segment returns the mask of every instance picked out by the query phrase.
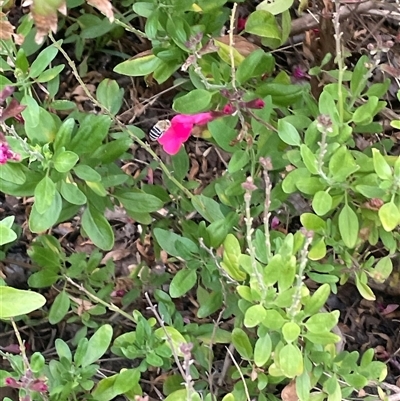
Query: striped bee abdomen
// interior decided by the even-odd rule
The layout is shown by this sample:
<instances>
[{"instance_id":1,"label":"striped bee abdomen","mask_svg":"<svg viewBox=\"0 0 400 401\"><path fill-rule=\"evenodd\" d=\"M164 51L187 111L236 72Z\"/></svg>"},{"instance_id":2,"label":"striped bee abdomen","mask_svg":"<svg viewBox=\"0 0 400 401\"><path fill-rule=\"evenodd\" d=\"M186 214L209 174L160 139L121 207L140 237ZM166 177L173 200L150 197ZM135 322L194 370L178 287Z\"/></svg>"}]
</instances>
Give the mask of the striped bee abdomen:
<instances>
[{"instance_id":1,"label":"striped bee abdomen","mask_svg":"<svg viewBox=\"0 0 400 401\"><path fill-rule=\"evenodd\" d=\"M149 134L149 138L151 141L155 141L159 139L168 129L171 125L171 122L168 120L160 120L150 129Z\"/></svg>"}]
</instances>

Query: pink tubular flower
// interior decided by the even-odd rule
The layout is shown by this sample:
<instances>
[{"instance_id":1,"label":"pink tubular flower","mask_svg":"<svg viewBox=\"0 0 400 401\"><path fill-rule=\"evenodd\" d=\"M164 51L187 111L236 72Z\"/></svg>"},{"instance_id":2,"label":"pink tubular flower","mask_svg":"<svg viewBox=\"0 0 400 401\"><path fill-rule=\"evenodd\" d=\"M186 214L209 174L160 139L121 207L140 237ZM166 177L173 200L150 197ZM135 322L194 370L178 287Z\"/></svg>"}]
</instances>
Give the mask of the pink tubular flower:
<instances>
[{"instance_id":1,"label":"pink tubular flower","mask_svg":"<svg viewBox=\"0 0 400 401\"><path fill-rule=\"evenodd\" d=\"M301 67L299 66L295 66L293 69L292 73L293 79L299 81L304 80L308 80L311 78L309 74Z\"/></svg>"},{"instance_id":2,"label":"pink tubular flower","mask_svg":"<svg viewBox=\"0 0 400 401\"><path fill-rule=\"evenodd\" d=\"M7 163L8 160L13 160L17 161L20 160L20 156L12 151L9 147L9 145L5 142L0 142L0 165L3 164Z\"/></svg>"},{"instance_id":3,"label":"pink tubular flower","mask_svg":"<svg viewBox=\"0 0 400 401\"><path fill-rule=\"evenodd\" d=\"M217 118L232 113L234 109L226 106L222 112L213 111L200 113L192 115L187 115L181 114L174 116L171 120L171 126L157 141L162 145L165 152L171 155L178 153L183 143L187 141L190 136L192 130L195 125L203 125Z\"/></svg>"},{"instance_id":4,"label":"pink tubular flower","mask_svg":"<svg viewBox=\"0 0 400 401\"><path fill-rule=\"evenodd\" d=\"M12 377L9 377L5 378L5 385L8 387L20 389L18 388L22 388L22 383L21 383L13 378Z\"/></svg>"},{"instance_id":5,"label":"pink tubular flower","mask_svg":"<svg viewBox=\"0 0 400 401\"><path fill-rule=\"evenodd\" d=\"M33 391L42 392L46 392L48 391L48 387L46 383L42 380L38 379L36 379L29 385L29 389Z\"/></svg>"},{"instance_id":6,"label":"pink tubular flower","mask_svg":"<svg viewBox=\"0 0 400 401\"><path fill-rule=\"evenodd\" d=\"M240 32L244 30L245 29L246 21L247 23L247 18L239 17L237 21L237 28L238 32Z\"/></svg>"}]
</instances>

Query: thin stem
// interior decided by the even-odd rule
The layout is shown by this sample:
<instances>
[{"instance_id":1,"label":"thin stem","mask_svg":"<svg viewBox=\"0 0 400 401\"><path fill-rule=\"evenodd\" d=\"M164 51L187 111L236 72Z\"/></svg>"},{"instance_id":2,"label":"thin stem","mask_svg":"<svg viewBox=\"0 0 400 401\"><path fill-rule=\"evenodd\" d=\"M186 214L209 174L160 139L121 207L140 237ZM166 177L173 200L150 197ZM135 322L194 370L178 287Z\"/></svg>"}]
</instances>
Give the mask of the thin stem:
<instances>
[{"instance_id":1,"label":"thin stem","mask_svg":"<svg viewBox=\"0 0 400 401\"><path fill-rule=\"evenodd\" d=\"M158 312L156 307L152 302L147 292L146 291L145 296L146 300L149 306L148 309L150 309L161 327L163 328L166 338L171 348L172 353L176 364L182 377L185 378L185 371L179 359L173 342L165 327L163 319L161 317Z\"/></svg>"},{"instance_id":2,"label":"thin stem","mask_svg":"<svg viewBox=\"0 0 400 401\"><path fill-rule=\"evenodd\" d=\"M13 318L10 318L11 323L19 345L20 351L23 361L25 368L25 370L30 370L30 366L29 361L26 355L26 349L24 343L24 342L21 337L17 326Z\"/></svg>"},{"instance_id":3,"label":"thin stem","mask_svg":"<svg viewBox=\"0 0 400 401\"><path fill-rule=\"evenodd\" d=\"M119 308L115 305L111 303L108 303L104 301L95 295L91 293L85 288L81 285L76 283L70 278L68 276L64 275L64 279L72 285L84 293L90 298L96 302L103 305L104 306L110 310L114 312L116 312L123 316L130 321L134 323L136 323L134 317Z\"/></svg>"},{"instance_id":4,"label":"thin stem","mask_svg":"<svg viewBox=\"0 0 400 401\"><path fill-rule=\"evenodd\" d=\"M244 388L247 400L247 401L251 401L251 399L247 385L244 377L242 371L241 373L240 367L236 361L232 353L228 347L226 347L226 349L234 364L237 369L243 383Z\"/></svg>"},{"instance_id":5,"label":"thin stem","mask_svg":"<svg viewBox=\"0 0 400 401\"><path fill-rule=\"evenodd\" d=\"M232 86L235 90L236 92L236 72L235 68L234 49L234 41L233 37L234 31L235 16L237 7L236 1L233 5L230 17L229 41L229 46L230 44L229 50L231 66L231 72Z\"/></svg>"},{"instance_id":6,"label":"thin stem","mask_svg":"<svg viewBox=\"0 0 400 401\"><path fill-rule=\"evenodd\" d=\"M346 67L344 64L344 59L342 49L341 38L343 33L340 30L340 0L335 0L335 4L334 23L336 50L336 61L338 68L338 105L339 111L340 123L343 124L344 120L344 107L343 86L343 82L344 74Z\"/></svg>"},{"instance_id":7,"label":"thin stem","mask_svg":"<svg viewBox=\"0 0 400 401\"><path fill-rule=\"evenodd\" d=\"M245 216L246 228L246 239L248 247L248 253L251 259L252 273L251 275L259 285L259 288L262 294L262 299L264 300L266 296L267 290L263 278L262 273L258 269L256 257L255 249L252 238L253 231L252 225L253 219L251 216L251 209L250 207L251 195L250 191L246 191L244 196L245 204L245 210L246 218Z\"/></svg>"},{"instance_id":8,"label":"thin stem","mask_svg":"<svg viewBox=\"0 0 400 401\"><path fill-rule=\"evenodd\" d=\"M293 301L288 311L288 314L292 321L293 321L297 313L300 306L301 300L301 292L303 284L305 268L307 264L308 249L313 239L313 231L309 231L305 233L306 237L305 242L300 254L300 258L299 269L295 286L295 292L293 296Z\"/></svg>"},{"instance_id":9,"label":"thin stem","mask_svg":"<svg viewBox=\"0 0 400 401\"><path fill-rule=\"evenodd\" d=\"M262 163L263 167L263 174L265 185L265 194L264 211L264 215L263 220L264 226L265 244L267 256L268 262L272 257L271 247L270 230L269 222L271 214L269 209L271 204L271 194L272 186L269 175L268 167L266 163Z\"/></svg>"}]
</instances>

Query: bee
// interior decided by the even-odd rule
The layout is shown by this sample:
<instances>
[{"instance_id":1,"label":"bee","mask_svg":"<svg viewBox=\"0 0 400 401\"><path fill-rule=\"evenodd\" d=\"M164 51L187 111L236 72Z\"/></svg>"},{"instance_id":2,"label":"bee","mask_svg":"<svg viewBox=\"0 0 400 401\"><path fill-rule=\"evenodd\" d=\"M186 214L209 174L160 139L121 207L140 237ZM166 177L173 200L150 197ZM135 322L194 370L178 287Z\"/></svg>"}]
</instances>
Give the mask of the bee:
<instances>
[{"instance_id":1,"label":"bee","mask_svg":"<svg viewBox=\"0 0 400 401\"><path fill-rule=\"evenodd\" d=\"M151 141L155 141L159 139L170 127L172 123L168 120L160 120L150 129L149 134L149 138Z\"/></svg>"}]
</instances>

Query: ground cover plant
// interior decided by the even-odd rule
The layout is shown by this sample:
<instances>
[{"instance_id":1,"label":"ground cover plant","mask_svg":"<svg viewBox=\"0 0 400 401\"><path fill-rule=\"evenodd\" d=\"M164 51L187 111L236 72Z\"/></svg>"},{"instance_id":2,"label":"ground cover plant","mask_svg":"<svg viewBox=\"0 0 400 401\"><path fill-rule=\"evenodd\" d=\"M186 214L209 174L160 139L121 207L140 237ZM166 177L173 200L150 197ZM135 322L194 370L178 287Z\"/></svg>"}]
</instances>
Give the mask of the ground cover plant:
<instances>
[{"instance_id":1,"label":"ground cover plant","mask_svg":"<svg viewBox=\"0 0 400 401\"><path fill-rule=\"evenodd\" d=\"M32 0L30 4L9 0L2 3L0 28L0 396L5 400L93 401L162 399L167 401L204 400L338 401L343 399L398 400L400 389L399 279L400 269L400 127L398 74L398 3L317 1L135 0Z\"/></svg>"}]
</instances>

